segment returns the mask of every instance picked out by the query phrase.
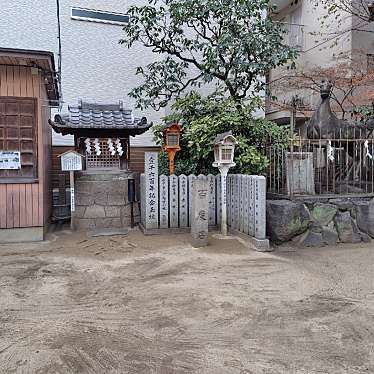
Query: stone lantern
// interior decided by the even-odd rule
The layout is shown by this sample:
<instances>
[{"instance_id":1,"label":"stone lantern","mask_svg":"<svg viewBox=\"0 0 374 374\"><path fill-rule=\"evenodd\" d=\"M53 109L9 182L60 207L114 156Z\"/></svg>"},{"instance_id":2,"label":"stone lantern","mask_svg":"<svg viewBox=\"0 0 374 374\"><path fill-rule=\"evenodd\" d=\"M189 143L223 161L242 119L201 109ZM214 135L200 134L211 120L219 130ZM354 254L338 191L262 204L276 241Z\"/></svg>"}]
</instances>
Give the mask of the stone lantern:
<instances>
[{"instance_id":1,"label":"stone lantern","mask_svg":"<svg viewBox=\"0 0 374 374\"><path fill-rule=\"evenodd\" d=\"M214 140L214 156L215 160L213 166L218 168L221 174L221 195L222 208L221 231L222 235L227 235L227 200L226 181L228 172L231 167L235 166L234 157L235 145L238 143L235 137L233 136L231 130L229 132L218 134Z\"/></svg>"},{"instance_id":2,"label":"stone lantern","mask_svg":"<svg viewBox=\"0 0 374 374\"><path fill-rule=\"evenodd\" d=\"M174 175L174 161L176 153L181 150L180 144L180 136L182 128L177 122L173 122L165 127L163 130L163 134L164 146L163 148L166 153L167 151L169 162L169 169L170 175Z\"/></svg>"}]
</instances>

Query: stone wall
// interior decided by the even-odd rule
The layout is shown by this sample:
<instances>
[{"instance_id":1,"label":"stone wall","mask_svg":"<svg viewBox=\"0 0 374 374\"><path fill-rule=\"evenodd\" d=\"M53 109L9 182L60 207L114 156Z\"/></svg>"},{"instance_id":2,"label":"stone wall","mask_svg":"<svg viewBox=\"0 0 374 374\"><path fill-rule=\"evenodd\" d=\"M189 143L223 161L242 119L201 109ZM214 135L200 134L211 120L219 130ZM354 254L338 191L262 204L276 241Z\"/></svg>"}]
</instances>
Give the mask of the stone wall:
<instances>
[{"instance_id":1,"label":"stone wall","mask_svg":"<svg viewBox=\"0 0 374 374\"><path fill-rule=\"evenodd\" d=\"M362 241L369 242L374 238L374 199L366 198L317 198L319 199L293 200L267 200L267 234L272 242L278 244L291 241L300 246L319 247L326 245L335 245L338 243L358 243Z\"/></svg>"},{"instance_id":2,"label":"stone wall","mask_svg":"<svg viewBox=\"0 0 374 374\"><path fill-rule=\"evenodd\" d=\"M78 230L83 229L122 228L130 226L131 220L131 215L130 204L128 201L128 175L125 173L108 174L83 174L75 181L75 190L76 210L73 214L73 227ZM135 223L139 222L140 215L137 203L134 203L134 209Z\"/></svg>"}]
</instances>

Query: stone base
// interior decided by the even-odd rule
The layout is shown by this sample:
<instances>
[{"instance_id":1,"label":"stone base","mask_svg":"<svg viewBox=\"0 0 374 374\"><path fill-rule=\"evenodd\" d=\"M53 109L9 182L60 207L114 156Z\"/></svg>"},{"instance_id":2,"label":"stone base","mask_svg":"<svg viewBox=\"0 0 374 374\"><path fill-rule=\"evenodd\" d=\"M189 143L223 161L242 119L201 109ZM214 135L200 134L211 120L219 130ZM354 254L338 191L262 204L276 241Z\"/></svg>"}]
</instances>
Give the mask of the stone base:
<instances>
[{"instance_id":1,"label":"stone base","mask_svg":"<svg viewBox=\"0 0 374 374\"><path fill-rule=\"evenodd\" d=\"M29 242L44 241L44 227L31 227L29 228L22 228L4 229L0 229L0 243L12 243Z\"/></svg>"},{"instance_id":2,"label":"stone base","mask_svg":"<svg viewBox=\"0 0 374 374\"><path fill-rule=\"evenodd\" d=\"M230 233L240 238L249 243L251 247L254 247L256 251L261 252L272 252L274 249L271 247L268 239L258 239L254 237L247 235L236 230L231 230L230 228Z\"/></svg>"},{"instance_id":3,"label":"stone base","mask_svg":"<svg viewBox=\"0 0 374 374\"><path fill-rule=\"evenodd\" d=\"M76 207L75 212L72 212L72 229L77 230L118 229L130 227L131 223L131 205L128 201L128 195L127 195L129 172L108 172L94 173L90 172L89 174L82 173L77 179L75 183L75 197ZM139 222L140 215L138 203L134 203L134 219L135 223Z\"/></svg>"}]
</instances>

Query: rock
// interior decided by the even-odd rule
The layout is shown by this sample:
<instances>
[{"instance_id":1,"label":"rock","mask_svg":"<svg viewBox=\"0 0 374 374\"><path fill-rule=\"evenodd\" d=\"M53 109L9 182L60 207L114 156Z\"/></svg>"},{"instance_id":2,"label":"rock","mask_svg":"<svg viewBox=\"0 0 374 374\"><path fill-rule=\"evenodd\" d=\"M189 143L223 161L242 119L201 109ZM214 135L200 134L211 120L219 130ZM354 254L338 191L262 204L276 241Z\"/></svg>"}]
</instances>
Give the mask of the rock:
<instances>
[{"instance_id":1,"label":"rock","mask_svg":"<svg viewBox=\"0 0 374 374\"><path fill-rule=\"evenodd\" d=\"M352 218L349 212L338 212L336 215L334 220L336 229L338 233L340 241L344 243L356 243L361 242L361 237L359 231L355 222Z\"/></svg>"},{"instance_id":2,"label":"rock","mask_svg":"<svg viewBox=\"0 0 374 374\"><path fill-rule=\"evenodd\" d=\"M267 233L272 241L279 243L288 241L298 234L301 234L307 230L310 222L310 215L308 210L305 205L300 202L285 200L267 200Z\"/></svg>"},{"instance_id":3,"label":"rock","mask_svg":"<svg viewBox=\"0 0 374 374\"><path fill-rule=\"evenodd\" d=\"M337 245L339 238L338 234L333 225L329 225L329 226L323 228L322 233L322 237L323 241L326 245L330 245L332 245L330 246Z\"/></svg>"},{"instance_id":4,"label":"rock","mask_svg":"<svg viewBox=\"0 0 374 374\"><path fill-rule=\"evenodd\" d=\"M308 231L301 235L296 243L300 246L307 247L321 247L325 245L323 238L321 233L311 232L313 231L308 230Z\"/></svg>"},{"instance_id":5,"label":"rock","mask_svg":"<svg viewBox=\"0 0 374 374\"><path fill-rule=\"evenodd\" d=\"M361 232L360 231L361 240L365 243L369 243L371 242L371 238L368 234Z\"/></svg>"},{"instance_id":6,"label":"rock","mask_svg":"<svg viewBox=\"0 0 374 374\"><path fill-rule=\"evenodd\" d=\"M374 239L374 200L369 201L360 201L356 202L355 210L356 214L356 219L358 227L362 232L367 234Z\"/></svg>"},{"instance_id":7,"label":"rock","mask_svg":"<svg viewBox=\"0 0 374 374\"><path fill-rule=\"evenodd\" d=\"M333 219L337 211L338 210L336 206L332 204L316 203L314 206L312 213L312 218L321 225L323 226L327 226Z\"/></svg>"},{"instance_id":8,"label":"rock","mask_svg":"<svg viewBox=\"0 0 374 374\"><path fill-rule=\"evenodd\" d=\"M341 211L349 211L353 209L354 207L354 205L352 201L348 199L332 199L331 198L330 203L336 206Z\"/></svg>"},{"instance_id":9,"label":"rock","mask_svg":"<svg viewBox=\"0 0 374 374\"><path fill-rule=\"evenodd\" d=\"M317 233L321 233L323 228L322 227L318 222L311 222L309 225L309 231Z\"/></svg>"}]
</instances>

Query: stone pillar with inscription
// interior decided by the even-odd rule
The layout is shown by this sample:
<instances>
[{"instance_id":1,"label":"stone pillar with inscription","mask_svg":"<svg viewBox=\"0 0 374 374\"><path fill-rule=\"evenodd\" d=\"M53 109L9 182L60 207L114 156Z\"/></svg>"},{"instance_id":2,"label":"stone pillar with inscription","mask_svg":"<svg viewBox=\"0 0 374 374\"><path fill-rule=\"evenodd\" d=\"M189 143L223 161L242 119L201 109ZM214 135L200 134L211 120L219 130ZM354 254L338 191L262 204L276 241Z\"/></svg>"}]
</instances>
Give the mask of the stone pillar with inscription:
<instances>
[{"instance_id":1,"label":"stone pillar with inscription","mask_svg":"<svg viewBox=\"0 0 374 374\"><path fill-rule=\"evenodd\" d=\"M208 236L209 214L209 196L208 179L204 176L198 176L194 181L193 185L192 198L191 221L191 225L192 245L197 248L198 247L208 246Z\"/></svg>"},{"instance_id":2,"label":"stone pillar with inscription","mask_svg":"<svg viewBox=\"0 0 374 374\"><path fill-rule=\"evenodd\" d=\"M159 229L159 203L158 188L159 184L158 169L158 152L145 152L145 169L144 173L145 187L145 199L141 200L145 203L145 215L144 219L145 225L145 229Z\"/></svg>"}]
</instances>

